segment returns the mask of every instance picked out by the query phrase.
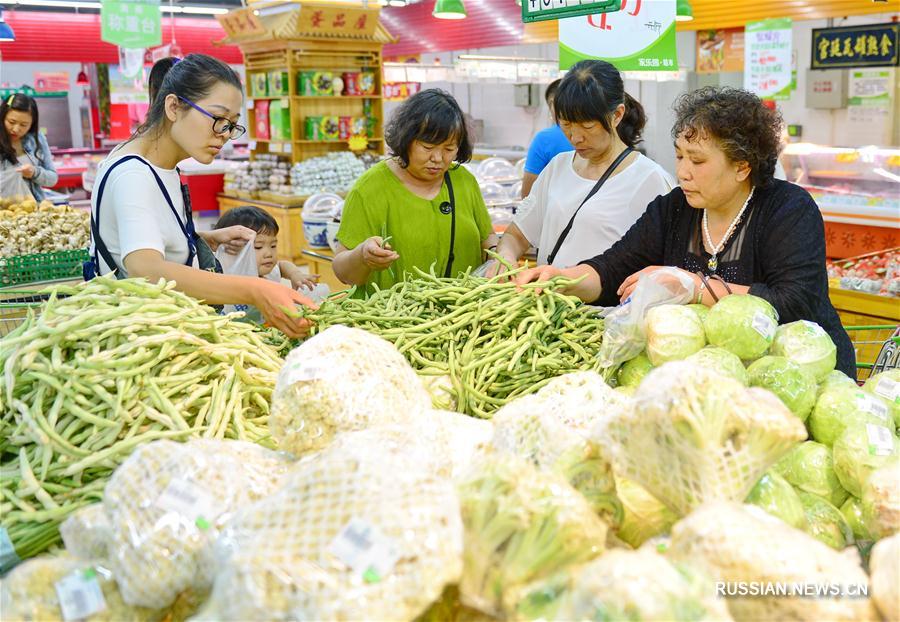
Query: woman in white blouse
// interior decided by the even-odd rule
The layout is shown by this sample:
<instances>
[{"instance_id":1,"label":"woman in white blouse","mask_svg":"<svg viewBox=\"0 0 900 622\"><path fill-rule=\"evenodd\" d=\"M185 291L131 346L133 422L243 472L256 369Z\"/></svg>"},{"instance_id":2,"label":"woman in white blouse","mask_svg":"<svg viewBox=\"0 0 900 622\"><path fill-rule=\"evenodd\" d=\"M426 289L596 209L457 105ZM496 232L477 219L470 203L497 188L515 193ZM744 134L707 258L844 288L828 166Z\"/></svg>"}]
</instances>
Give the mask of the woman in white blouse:
<instances>
[{"instance_id":1,"label":"woman in white blouse","mask_svg":"<svg viewBox=\"0 0 900 622\"><path fill-rule=\"evenodd\" d=\"M636 151L646 119L642 106L625 92L621 76L614 66L604 61L590 60L577 63L561 82L555 100L555 118L576 150L558 154L541 173L513 223L504 234L497 253L514 265L532 245L538 249L537 264L548 264L563 269L596 254L596 248L608 248L621 238L657 196L667 194L674 185L672 179L657 163ZM489 274L497 273L498 265Z\"/></svg>"}]
</instances>

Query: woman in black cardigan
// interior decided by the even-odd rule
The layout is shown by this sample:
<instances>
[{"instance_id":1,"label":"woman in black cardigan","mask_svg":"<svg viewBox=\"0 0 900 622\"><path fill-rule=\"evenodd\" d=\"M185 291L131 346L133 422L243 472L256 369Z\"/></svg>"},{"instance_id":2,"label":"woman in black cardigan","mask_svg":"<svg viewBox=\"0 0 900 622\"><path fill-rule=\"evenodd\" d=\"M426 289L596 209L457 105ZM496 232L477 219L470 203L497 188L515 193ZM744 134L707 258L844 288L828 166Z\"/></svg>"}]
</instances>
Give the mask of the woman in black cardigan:
<instances>
[{"instance_id":1,"label":"woman in black cardigan","mask_svg":"<svg viewBox=\"0 0 900 622\"><path fill-rule=\"evenodd\" d=\"M560 275L585 278L568 292L585 301L606 306L616 305L631 294L640 275L669 265L686 271L695 283L694 299L708 305L728 294L723 283L710 279L708 288L697 273L721 277L734 293L748 293L768 300L777 310L781 324L803 319L816 322L828 332L837 347L837 368L855 379L855 357L852 345L829 298L825 258L824 224L819 209L810 195L797 185L773 179L782 121L779 114L766 108L756 96L740 89L707 87L682 96L675 104L676 120L672 133L675 143L679 188L655 199L622 239L606 252L563 271L546 265L519 274L516 280L521 284Z\"/></svg>"}]
</instances>

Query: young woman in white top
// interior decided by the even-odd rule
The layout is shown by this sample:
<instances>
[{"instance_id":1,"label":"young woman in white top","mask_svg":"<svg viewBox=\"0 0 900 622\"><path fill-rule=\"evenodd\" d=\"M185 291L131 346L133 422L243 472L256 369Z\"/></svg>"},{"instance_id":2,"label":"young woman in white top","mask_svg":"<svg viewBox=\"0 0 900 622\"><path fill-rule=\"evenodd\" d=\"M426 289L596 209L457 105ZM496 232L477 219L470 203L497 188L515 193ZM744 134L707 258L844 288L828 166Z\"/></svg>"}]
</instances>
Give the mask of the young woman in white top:
<instances>
[{"instance_id":1,"label":"young woman in white top","mask_svg":"<svg viewBox=\"0 0 900 622\"><path fill-rule=\"evenodd\" d=\"M100 166L92 198L92 264L86 268L86 278L92 273L105 274L114 270L119 278L142 277L154 282L161 278L176 281L178 290L210 304L245 304L257 307L268 323L295 337L306 332L307 324L288 317L283 310L301 304L312 305L311 301L289 288L265 279L217 274L213 270L212 250L222 243L239 250L254 233L245 227L232 227L209 232L195 232L186 193L181 186L177 163L189 157L203 163L211 163L226 142L246 132L237 122L243 103L239 77L229 66L209 56L192 54L173 65L165 75L144 123L130 140L111 154Z\"/></svg>"},{"instance_id":2,"label":"young woman in white top","mask_svg":"<svg viewBox=\"0 0 900 622\"><path fill-rule=\"evenodd\" d=\"M537 263L567 268L595 254L596 247L608 248L620 239L644 212L648 204L659 195L666 195L674 186L673 180L657 163L636 151L646 119L642 106L625 92L621 76L614 66L604 61L590 60L577 63L562 80L554 100L556 121L576 150L556 155L541 173L512 224L506 229L497 252L514 265L532 245L538 249ZM489 275L503 268L494 266Z\"/></svg>"}]
</instances>

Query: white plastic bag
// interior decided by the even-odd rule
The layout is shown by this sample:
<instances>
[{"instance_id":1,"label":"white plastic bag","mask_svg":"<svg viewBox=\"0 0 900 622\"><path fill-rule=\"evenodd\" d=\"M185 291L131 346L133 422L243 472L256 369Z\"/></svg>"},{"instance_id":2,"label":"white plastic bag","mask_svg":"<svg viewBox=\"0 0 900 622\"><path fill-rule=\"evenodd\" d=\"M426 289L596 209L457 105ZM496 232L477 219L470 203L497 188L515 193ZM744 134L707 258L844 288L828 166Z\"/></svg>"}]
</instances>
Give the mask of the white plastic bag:
<instances>
[{"instance_id":1,"label":"white plastic bag","mask_svg":"<svg viewBox=\"0 0 900 622\"><path fill-rule=\"evenodd\" d=\"M222 267L224 275L250 276L255 278L259 276L254 243L255 243L255 235L248 241L237 255L233 254L227 252L224 244L219 246L215 253L216 258L218 259ZM226 314L241 311L246 313L251 308L247 305L224 305L223 312Z\"/></svg>"},{"instance_id":2,"label":"white plastic bag","mask_svg":"<svg viewBox=\"0 0 900 622\"><path fill-rule=\"evenodd\" d=\"M650 308L666 304L686 304L692 301L695 295L695 287L692 279L683 271L670 267L666 267L640 276L636 287L631 296L618 306L604 310L601 314L605 319L605 334L598 356L602 367L612 372L622 363L636 357L646 346L645 315Z\"/></svg>"}]
</instances>

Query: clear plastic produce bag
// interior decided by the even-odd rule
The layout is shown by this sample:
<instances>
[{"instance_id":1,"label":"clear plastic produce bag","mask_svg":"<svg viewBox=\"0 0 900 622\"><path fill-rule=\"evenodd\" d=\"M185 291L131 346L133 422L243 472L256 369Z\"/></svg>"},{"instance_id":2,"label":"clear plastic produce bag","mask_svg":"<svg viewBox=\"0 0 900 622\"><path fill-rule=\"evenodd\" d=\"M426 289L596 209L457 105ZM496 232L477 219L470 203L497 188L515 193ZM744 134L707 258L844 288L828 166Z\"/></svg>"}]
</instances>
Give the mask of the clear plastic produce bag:
<instances>
[{"instance_id":1,"label":"clear plastic produce bag","mask_svg":"<svg viewBox=\"0 0 900 622\"><path fill-rule=\"evenodd\" d=\"M214 254L221 264L224 274L228 275L258 277L259 275L254 244L255 237L247 242L237 255L227 252L225 245L220 245ZM225 305L223 309L223 313L229 313L241 311L246 312L250 308L246 305Z\"/></svg>"}]
</instances>

